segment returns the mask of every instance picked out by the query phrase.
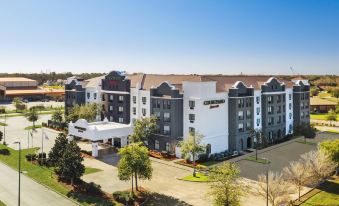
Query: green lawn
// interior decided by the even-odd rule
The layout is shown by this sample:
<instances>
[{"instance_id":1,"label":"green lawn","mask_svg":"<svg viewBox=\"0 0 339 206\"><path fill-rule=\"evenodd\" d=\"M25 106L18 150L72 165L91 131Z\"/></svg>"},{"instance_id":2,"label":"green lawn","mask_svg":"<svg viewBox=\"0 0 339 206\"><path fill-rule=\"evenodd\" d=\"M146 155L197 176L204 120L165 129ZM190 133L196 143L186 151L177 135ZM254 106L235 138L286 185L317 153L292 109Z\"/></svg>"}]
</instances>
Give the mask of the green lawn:
<instances>
[{"instance_id":1,"label":"green lawn","mask_svg":"<svg viewBox=\"0 0 339 206\"><path fill-rule=\"evenodd\" d=\"M193 177L193 175L189 175L180 179L181 180L196 182L208 182L209 180L208 176L205 175L200 173L196 173L196 177Z\"/></svg>"},{"instance_id":2,"label":"green lawn","mask_svg":"<svg viewBox=\"0 0 339 206\"><path fill-rule=\"evenodd\" d=\"M332 206L339 205L339 179L337 176L337 179L328 181L320 185L318 189L322 191L307 200L306 202L301 205L304 206Z\"/></svg>"},{"instance_id":3,"label":"green lawn","mask_svg":"<svg viewBox=\"0 0 339 206\"><path fill-rule=\"evenodd\" d=\"M210 166L220 163L221 162L215 161L206 161L208 162L199 163L199 164L207 167Z\"/></svg>"},{"instance_id":4,"label":"green lawn","mask_svg":"<svg viewBox=\"0 0 339 206\"><path fill-rule=\"evenodd\" d=\"M263 164L267 164L271 162L266 160L267 159L259 158L259 156L256 160L255 156L249 156L245 158L245 160L257 162Z\"/></svg>"},{"instance_id":5,"label":"green lawn","mask_svg":"<svg viewBox=\"0 0 339 206\"><path fill-rule=\"evenodd\" d=\"M327 114L311 114L310 117L311 119L316 120L326 120ZM337 120L339 120L339 114L337 114Z\"/></svg>"},{"instance_id":6,"label":"green lawn","mask_svg":"<svg viewBox=\"0 0 339 206\"><path fill-rule=\"evenodd\" d=\"M22 171L25 171L25 175L35 180L40 183L49 187L57 192L69 197L78 202L82 205L86 206L95 205L115 205L117 204L105 199L98 197L86 195L81 193L73 192L70 187L62 183L58 182L53 170L48 168L39 166L26 161L25 156L26 154L35 153L38 148L33 148L31 149L23 149L21 156L22 159L21 166ZM0 155L0 160L16 170L18 169L18 162L19 152L10 148L0 144L0 149L7 149L10 151L10 155L6 156L4 155Z\"/></svg>"},{"instance_id":7,"label":"green lawn","mask_svg":"<svg viewBox=\"0 0 339 206\"><path fill-rule=\"evenodd\" d=\"M6 116L7 118L11 117L24 116L25 116L25 113L15 113L11 114L7 114ZM53 114L54 111L50 110L52 111L38 111L38 114L41 115ZM0 118L4 118L4 117L3 113L1 116L0 114Z\"/></svg>"},{"instance_id":8,"label":"green lawn","mask_svg":"<svg viewBox=\"0 0 339 206\"><path fill-rule=\"evenodd\" d=\"M84 175L90 174L102 171L101 169L95 168L87 167L86 166Z\"/></svg>"},{"instance_id":9,"label":"green lawn","mask_svg":"<svg viewBox=\"0 0 339 206\"><path fill-rule=\"evenodd\" d=\"M34 127L32 126L28 126L23 129L28 130L30 130L34 128L37 129L38 128L42 128L42 125L35 125Z\"/></svg>"}]
</instances>

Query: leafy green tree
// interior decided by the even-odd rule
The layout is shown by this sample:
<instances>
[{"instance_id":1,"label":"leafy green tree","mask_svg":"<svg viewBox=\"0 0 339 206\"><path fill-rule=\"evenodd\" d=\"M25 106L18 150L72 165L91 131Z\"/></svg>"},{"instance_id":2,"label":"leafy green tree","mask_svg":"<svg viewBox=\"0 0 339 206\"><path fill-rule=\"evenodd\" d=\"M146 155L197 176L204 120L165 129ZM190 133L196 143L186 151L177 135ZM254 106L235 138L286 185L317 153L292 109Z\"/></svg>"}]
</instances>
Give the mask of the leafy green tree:
<instances>
[{"instance_id":1,"label":"leafy green tree","mask_svg":"<svg viewBox=\"0 0 339 206\"><path fill-rule=\"evenodd\" d=\"M336 173L338 174L339 172L339 139L334 139L336 140L327 140L320 143L319 146L321 150L325 151L329 156L337 165Z\"/></svg>"},{"instance_id":2,"label":"leafy green tree","mask_svg":"<svg viewBox=\"0 0 339 206\"><path fill-rule=\"evenodd\" d=\"M183 158L187 159L185 160L189 160L192 158L193 163L195 166L195 162L199 153L201 153L205 151L205 144L204 146L201 142L204 136L198 133L192 134L194 133L189 133L189 134L183 141L179 142L180 150L182 154ZM196 176L195 167L193 171L193 175L194 177Z\"/></svg>"},{"instance_id":3,"label":"leafy green tree","mask_svg":"<svg viewBox=\"0 0 339 206\"><path fill-rule=\"evenodd\" d=\"M81 155L81 150L74 140L67 144L64 153L62 157L58 162L55 169L56 174L58 174L61 178L66 180L70 180L72 185L75 179L79 179L84 173L85 169L84 165L82 163L84 159Z\"/></svg>"},{"instance_id":4,"label":"leafy green tree","mask_svg":"<svg viewBox=\"0 0 339 206\"><path fill-rule=\"evenodd\" d=\"M92 103L88 104L82 105L76 105L71 109L69 113L66 117L66 121L68 122L72 121L73 122L77 121L79 119L84 119L90 122L94 121L101 110L101 108L100 104Z\"/></svg>"},{"instance_id":5,"label":"leafy green tree","mask_svg":"<svg viewBox=\"0 0 339 206\"><path fill-rule=\"evenodd\" d=\"M207 193L214 199L214 205L219 206L236 206L240 205L240 197L245 194L243 192L245 187L240 180L239 174L240 172L239 167L234 163L226 162L219 166L213 167L210 171L209 175L210 185L210 191Z\"/></svg>"},{"instance_id":6,"label":"leafy green tree","mask_svg":"<svg viewBox=\"0 0 339 206\"><path fill-rule=\"evenodd\" d=\"M143 118L136 120L133 133L130 137L132 142L136 143L137 142L141 142L148 141L152 140L153 137L156 132L157 128L157 119L154 117L145 117L147 118Z\"/></svg>"},{"instance_id":7,"label":"leafy green tree","mask_svg":"<svg viewBox=\"0 0 339 206\"><path fill-rule=\"evenodd\" d=\"M13 99L12 103L16 109L16 113L20 107L21 104L22 106L23 102L17 97L13 98Z\"/></svg>"},{"instance_id":8,"label":"leafy green tree","mask_svg":"<svg viewBox=\"0 0 339 206\"><path fill-rule=\"evenodd\" d=\"M338 99L339 97L339 87L337 87L333 89L332 92L332 96Z\"/></svg>"},{"instance_id":9,"label":"leafy green tree","mask_svg":"<svg viewBox=\"0 0 339 206\"><path fill-rule=\"evenodd\" d=\"M337 119L337 117L335 111L334 112L331 108L331 110L329 110L327 117L326 115L326 120L330 122L330 126L332 123L332 121L336 121Z\"/></svg>"},{"instance_id":10,"label":"leafy green tree","mask_svg":"<svg viewBox=\"0 0 339 206\"><path fill-rule=\"evenodd\" d=\"M144 146L141 145L141 143L131 143L131 144L125 147L120 149L119 153L121 157L121 158L118 163L118 176L120 180L127 181L131 179L132 179L133 182L133 175L135 179L135 187L137 191L138 189L138 179L151 179L153 170L151 164L151 162L148 155L148 149ZM133 191L133 187L132 185L132 189Z\"/></svg>"},{"instance_id":11,"label":"leafy green tree","mask_svg":"<svg viewBox=\"0 0 339 206\"><path fill-rule=\"evenodd\" d=\"M58 165L58 163L62 158L68 144L68 139L67 141L66 134L64 133L59 133L58 137L56 138L55 143L51 150L50 151L48 156L48 160L51 165L54 166Z\"/></svg>"},{"instance_id":12,"label":"leafy green tree","mask_svg":"<svg viewBox=\"0 0 339 206\"><path fill-rule=\"evenodd\" d=\"M25 115L28 121L32 122L33 126L33 130L35 127L35 122L38 120L39 116L36 110L37 109L30 109Z\"/></svg>"},{"instance_id":13,"label":"leafy green tree","mask_svg":"<svg viewBox=\"0 0 339 206\"><path fill-rule=\"evenodd\" d=\"M53 110L52 118L51 116L52 121L54 121L60 123L62 122L63 118L63 113L61 109L59 109L54 111Z\"/></svg>"}]
</instances>

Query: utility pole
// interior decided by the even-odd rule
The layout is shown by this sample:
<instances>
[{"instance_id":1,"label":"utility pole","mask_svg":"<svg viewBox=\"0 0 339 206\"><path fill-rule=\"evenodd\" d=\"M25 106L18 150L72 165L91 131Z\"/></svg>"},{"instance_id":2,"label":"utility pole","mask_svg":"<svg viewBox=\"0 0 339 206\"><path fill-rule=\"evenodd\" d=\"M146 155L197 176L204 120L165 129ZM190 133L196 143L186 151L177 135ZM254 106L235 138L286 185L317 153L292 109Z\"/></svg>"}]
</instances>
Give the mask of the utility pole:
<instances>
[{"instance_id":1,"label":"utility pole","mask_svg":"<svg viewBox=\"0 0 339 206\"><path fill-rule=\"evenodd\" d=\"M21 190L21 143L19 140L18 142L14 142L15 144L19 144L19 160L18 177L19 181L18 186L18 206L20 206L20 202Z\"/></svg>"}]
</instances>

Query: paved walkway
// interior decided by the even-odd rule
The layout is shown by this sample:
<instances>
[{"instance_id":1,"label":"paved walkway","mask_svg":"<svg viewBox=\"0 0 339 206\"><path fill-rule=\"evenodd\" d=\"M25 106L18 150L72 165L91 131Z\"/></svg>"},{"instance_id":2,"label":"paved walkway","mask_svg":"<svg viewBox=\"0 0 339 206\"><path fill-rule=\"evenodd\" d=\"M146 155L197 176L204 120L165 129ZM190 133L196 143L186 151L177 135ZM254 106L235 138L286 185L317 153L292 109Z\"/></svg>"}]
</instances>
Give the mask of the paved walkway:
<instances>
[{"instance_id":1,"label":"paved walkway","mask_svg":"<svg viewBox=\"0 0 339 206\"><path fill-rule=\"evenodd\" d=\"M21 205L26 206L40 206L44 205L53 206L71 206L76 204L69 200L63 197L51 190L37 183L24 175L21 175ZM18 185L18 172L14 170L6 165L0 162L0 198L5 204L9 206L13 206L17 205Z\"/></svg>"}]
</instances>

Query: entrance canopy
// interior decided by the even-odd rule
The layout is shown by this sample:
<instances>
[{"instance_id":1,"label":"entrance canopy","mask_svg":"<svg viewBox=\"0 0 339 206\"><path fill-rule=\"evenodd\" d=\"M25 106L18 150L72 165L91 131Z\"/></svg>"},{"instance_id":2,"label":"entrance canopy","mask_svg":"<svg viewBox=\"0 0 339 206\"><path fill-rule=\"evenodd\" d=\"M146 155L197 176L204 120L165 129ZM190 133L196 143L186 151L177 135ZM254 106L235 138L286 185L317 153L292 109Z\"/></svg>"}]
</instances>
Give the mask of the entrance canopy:
<instances>
[{"instance_id":1,"label":"entrance canopy","mask_svg":"<svg viewBox=\"0 0 339 206\"><path fill-rule=\"evenodd\" d=\"M106 117L104 121L88 123L85 119L80 119L78 120L74 123L70 122L68 127L69 135L82 138L83 139L87 139L93 142L102 140L103 141L114 138L121 138L126 137L131 134L132 134L133 130L132 126L130 123L129 125L120 123L110 122L109 122Z\"/></svg>"}]
</instances>

